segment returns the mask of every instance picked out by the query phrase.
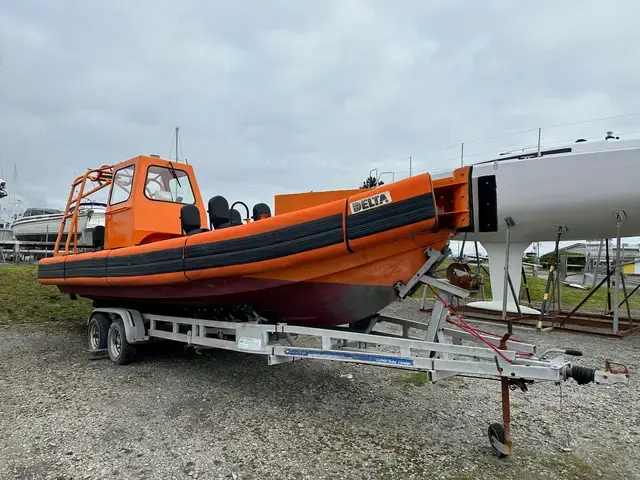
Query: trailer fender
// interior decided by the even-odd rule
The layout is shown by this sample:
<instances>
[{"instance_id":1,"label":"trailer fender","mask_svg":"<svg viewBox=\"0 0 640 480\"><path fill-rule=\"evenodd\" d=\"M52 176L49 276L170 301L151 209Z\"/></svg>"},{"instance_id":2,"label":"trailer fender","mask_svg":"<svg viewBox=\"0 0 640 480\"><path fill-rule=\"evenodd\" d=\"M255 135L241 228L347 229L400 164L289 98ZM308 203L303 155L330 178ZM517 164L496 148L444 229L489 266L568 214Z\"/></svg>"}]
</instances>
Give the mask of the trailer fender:
<instances>
[{"instance_id":1,"label":"trailer fender","mask_svg":"<svg viewBox=\"0 0 640 480\"><path fill-rule=\"evenodd\" d=\"M139 311L135 310L120 308L97 308L92 311L91 317L96 313L106 313L113 320L114 316L122 319L125 329L126 339L128 343L132 344L145 342L149 340L143 318Z\"/></svg>"}]
</instances>

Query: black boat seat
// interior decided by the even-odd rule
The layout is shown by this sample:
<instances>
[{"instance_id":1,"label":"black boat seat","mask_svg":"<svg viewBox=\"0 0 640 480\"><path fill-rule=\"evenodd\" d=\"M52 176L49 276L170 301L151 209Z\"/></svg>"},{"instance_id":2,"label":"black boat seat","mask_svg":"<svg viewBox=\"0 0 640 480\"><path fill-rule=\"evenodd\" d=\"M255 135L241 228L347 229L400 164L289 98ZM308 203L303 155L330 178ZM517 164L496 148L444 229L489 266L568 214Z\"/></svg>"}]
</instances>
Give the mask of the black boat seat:
<instances>
[{"instance_id":1,"label":"black boat seat","mask_svg":"<svg viewBox=\"0 0 640 480\"><path fill-rule=\"evenodd\" d=\"M234 208L231 212L231 226L233 226L242 225L242 218L240 212L236 209Z\"/></svg>"},{"instance_id":2,"label":"black boat seat","mask_svg":"<svg viewBox=\"0 0 640 480\"><path fill-rule=\"evenodd\" d=\"M101 225L97 225L99 226L94 227L92 234L92 244L95 249L103 249L104 245L105 233L105 227Z\"/></svg>"},{"instance_id":3,"label":"black boat seat","mask_svg":"<svg viewBox=\"0 0 640 480\"><path fill-rule=\"evenodd\" d=\"M231 222L222 224L217 227L219 229L242 225L243 223L241 215L239 211L234 208L231 212L232 218L231 217Z\"/></svg>"},{"instance_id":4,"label":"black boat seat","mask_svg":"<svg viewBox=\"0 0 640 480\"><path fill-rule=\"evenodd\" d=\"M190 204L186 204L181 207L180 213L180 217L182 230L187 236L195 234L210 231L206 228L201 228L201 221L199 209L194 205Z\"/></svg>"},{"instance_id":5,"label":"black boat seat","mask_svg":"<svg viewBox=\"0 0 640 480\"><path fill-rule=\"evenodd\" d=\"M229 225L229 205L227 200L223 197L218 195L211 198L208 203L208 211L210 228L215 229L223 228Z\"/></svg>"},{"instance_id":6,"label":"black boat seat","mask_svg":"<svg viewBox=\"0 0 640 480\"><path fill-rule=\"evenodd\" d=\"M255 221L262 219L271 217L271 213L270 209L268 205L264 203L257 203L253 208L253 212L252 219Z\"/></svg>"}]
</instances>

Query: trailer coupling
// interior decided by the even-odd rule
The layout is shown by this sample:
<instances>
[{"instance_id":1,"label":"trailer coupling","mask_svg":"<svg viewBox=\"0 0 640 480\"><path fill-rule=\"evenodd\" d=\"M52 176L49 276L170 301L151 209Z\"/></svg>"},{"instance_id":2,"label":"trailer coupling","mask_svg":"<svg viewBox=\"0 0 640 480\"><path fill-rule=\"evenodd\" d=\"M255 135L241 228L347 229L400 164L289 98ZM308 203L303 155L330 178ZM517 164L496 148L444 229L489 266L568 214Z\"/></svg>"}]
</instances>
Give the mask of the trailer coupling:
<instances>
[{"instance_id":1,"label":"trailer coupling","mask_svg":"<svg viewBox=\"0 0 640 480\"><path fill-rule=\"evenodd\" d=\"M569 365L565 367L565 379L572 378L579 384L582 385L590 383L594 383L604 385L619 384L627 384L629 380L629 373L628 369L625 365L613 363L605 359L605 366L603 370L596 369L575 365Z\"/></svg>"}]
</instances>

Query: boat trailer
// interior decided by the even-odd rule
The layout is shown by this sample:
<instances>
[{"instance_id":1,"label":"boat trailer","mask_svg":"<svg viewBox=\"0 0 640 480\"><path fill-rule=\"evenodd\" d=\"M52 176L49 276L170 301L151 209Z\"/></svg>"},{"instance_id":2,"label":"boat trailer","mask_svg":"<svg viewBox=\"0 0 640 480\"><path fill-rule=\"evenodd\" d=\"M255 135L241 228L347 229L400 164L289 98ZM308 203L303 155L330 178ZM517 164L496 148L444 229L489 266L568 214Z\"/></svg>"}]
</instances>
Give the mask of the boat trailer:
<instances>
[{"instance_id":1,"label":"boat trailer","mask_svg":"<svg viewBox=\"0 0 640 480\"><path fill-rule=\"evenodd\" d=\"M134 361L136 345L158 339L177 341L198 349L217 348L266 356L269 366L304 359L321 359L372 365L426 372L432 383L455 375L500 380L502 392L502 422L489 425L488 436L493 452L501 458L512 454L509 391L519 388L526 392L528 385L536 381L550 381L558 384L571 378L580 384L594 383L603 384L628 383L629 373L626 367L606 361L602 370L572 364L565 356L581 356L578 350L552 349L538 354L536 346L513 339L509 333L502 336L477 331L462 319L452 307L454 297L467 298L470 291L429 274L444 259L441 253L428 249L425 253L429 256L427 262L406 285L395 285L403 300L421 284L435 294L435 303L427 323L381 315L373 319L365 329L356 330L352 327L320 328L296 326L284 323L268 324L257 314L254 321L227 321L148 314L126 308L95 308L88 321L89 347L91 353L106 353L115 364L125 364ZM382 322L401 326L402 333L395 334L372 331L376 324ZM309 347L298 342L298 335L314 338L316 347Z\"/></svg>"}]
</instances>

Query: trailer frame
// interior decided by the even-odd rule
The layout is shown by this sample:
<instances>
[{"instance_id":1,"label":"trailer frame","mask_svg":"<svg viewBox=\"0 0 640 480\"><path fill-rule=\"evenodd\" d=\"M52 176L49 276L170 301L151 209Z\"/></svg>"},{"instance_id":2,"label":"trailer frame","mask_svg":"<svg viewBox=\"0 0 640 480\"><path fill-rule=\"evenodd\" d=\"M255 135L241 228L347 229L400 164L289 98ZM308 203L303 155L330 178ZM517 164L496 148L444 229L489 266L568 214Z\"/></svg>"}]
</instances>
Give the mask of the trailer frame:
<instances>
[{"instance_id":1,"label":"trailer frame","mask_svg":"<svg viewBox=\"0 0 640 480\"><path fill-rule=\"evenodd\" d=\"M428 249L428 261L408 283L396 285L400 298L404 299L421 284L433 291L436 298L427 323L383 315L373 318L366 328L358 330L348 325L329 328L306 327L281 323L269 323L257 313L252 321L234 321L158 315L125 308L95 308L88 319L90 352L106 352L115 364L125 364L134 361L136 345L159 339L180 342L197 349L214 348L266 356L268 366L308 359L331 360L426 372L430 382L436 382L455 375L471 376L501 381L503 422L489 425L488 436L492 449L500 458L511 454L509 390L517 388L527 391L527 385L537 381L563 382L572 377L580 384L593 382L600 384L628 383L629 373L626 367L615 369L609 360L601 370L571 364L564 356L581 356L578 350L552 349L538 355L536 346L513 339L508 333L501 336L478 332L461 318L452 307L454 298L467 298L471 292L430 274L443 259L441 253ZM402 334L373 331L378 323L387 323L401 327ZM300 334L315 340L314 347L297 341Z\"/></svg>"}]
</instances>

